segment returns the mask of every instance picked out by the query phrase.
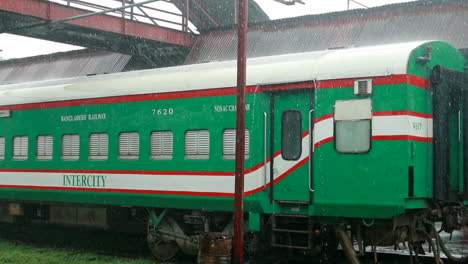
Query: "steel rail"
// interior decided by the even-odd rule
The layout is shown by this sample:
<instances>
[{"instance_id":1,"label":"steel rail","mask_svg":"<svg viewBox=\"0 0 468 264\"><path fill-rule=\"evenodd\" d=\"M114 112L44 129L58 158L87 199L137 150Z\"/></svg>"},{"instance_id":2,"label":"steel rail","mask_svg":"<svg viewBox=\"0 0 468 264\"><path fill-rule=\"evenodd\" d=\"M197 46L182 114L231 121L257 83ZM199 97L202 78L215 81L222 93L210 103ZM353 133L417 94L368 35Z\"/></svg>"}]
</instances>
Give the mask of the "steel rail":
<instances>
[{"instance_id":1,"label":"steel rail","mask_svg":"<svg viewBox=\"0 0 468 264\"><path fill-rule=\"evenodd\" d=\"M97 15L105 14L117 11L122 10L133 7L136 7L150 3L158 1L159 0L147 0L141 2L114 8L104 10L96 12L80 15L62 19L51 21L50 20L49 24L53 24L62 23L70 21L89 17Z\"/></svg>"},{"instance_id":2,"label":"steel rail","mask_svg":"<svg viewBox=\"0 0 468 264\"><path fill-rule=\"evenodd\" d=\"M154 2L158 1L160 0L148 0L137 3L123 6L104 10L85 14L57 20L50 21L46 21L38 23L23 26L15 28L0 32L1 33L9 33L21 30L28 29L36 27L53 25L68 22L74 20L82 19L85 18L93 16L105 14L125 9L135 7Z\"/></svg>"},{"instance_id":3,"label":"steel rail","mask_svg":"<svg viewBox=\"0 0 468 264\"><path fill-rule=\"evenodd\" d=\"M115 11L115 16L122 16L121 18L123 19L135 21L143 23L146 23L137 19L137 15L139 17L147 18L151 20L153 19L157 20L157 18L150 17L136 13L127 12L126 10ZM67 2L78 5L90 8L101 10L105 10L109 7L105 6L96 4L84 1L76 0L68 0ZM158 25L156 22L152 21L154 25ZM142 7L138 7L136 8L140 8ZM127 17L131 17L130 19Z\"/></svg>"},{"instance_id":4,"label":"steel rail","mask_svg":"<svg viewBox=\"0 0 468 264\"><path fill-rule=\"evenodd\" d=\"M131 12L123 10L114 11L116 16L122 16L122 19L127 19L144 23L148 23L135 18L138 17L149 19L154 25L159 26L158 22L162 22L171 24L182 27L182 31L187 32L189 31L193 33L188 27L184 27L184 22L177 22L178 19L184 21L185 17L184 14L174 12L153 7L140 5L142 6L137 6L137 8L142 14L131 11ZM101 10L107 10L108 7L106 6L84 1L78 0L61 0L67 2L67 5L71 4L75 4L83 6L90 8ZM146 9L151 10L157 12L169 15L174 17L175 21L173 21L149 15L145 10ZM120 3L129 3L136 4L131 1L125 0L112 0ZM133 6L131 7L133 11Z\"/></svg>"}]
</instances>

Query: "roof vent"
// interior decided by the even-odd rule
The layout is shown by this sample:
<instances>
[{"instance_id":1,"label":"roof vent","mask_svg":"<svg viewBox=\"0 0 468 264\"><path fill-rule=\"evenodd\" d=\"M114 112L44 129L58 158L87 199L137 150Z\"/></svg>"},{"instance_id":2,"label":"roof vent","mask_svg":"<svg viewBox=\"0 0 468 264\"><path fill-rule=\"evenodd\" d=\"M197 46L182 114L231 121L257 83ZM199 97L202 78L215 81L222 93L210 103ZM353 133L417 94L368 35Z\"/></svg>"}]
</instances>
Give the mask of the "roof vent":
<instances>
[{"instance_id":1,"label":"roof vent","mask_svg":"<svg viewBox=\"0 0 468 264\"><path fill-rule=\"evenodd\" d=\"M372 79L366 79L362 80L356 80L354 84L354 94L358 96L368 96L372 95Z\"/></svg>"}]
</instances>

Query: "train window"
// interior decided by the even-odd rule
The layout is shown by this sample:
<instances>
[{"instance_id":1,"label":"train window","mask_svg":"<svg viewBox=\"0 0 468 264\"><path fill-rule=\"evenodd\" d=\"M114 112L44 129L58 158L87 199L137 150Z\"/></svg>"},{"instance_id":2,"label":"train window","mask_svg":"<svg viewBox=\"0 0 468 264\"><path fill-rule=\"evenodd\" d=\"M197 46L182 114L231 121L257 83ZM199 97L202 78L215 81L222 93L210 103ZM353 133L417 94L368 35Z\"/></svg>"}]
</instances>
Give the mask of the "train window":
<instances>
[{"instance_id":1,"label":"train window","mask_svg":"<svg viewBox=\"0 0 468 264\"><path fill-rule=\"evenodd\" d=\"M79 159L80 151L80 136L77 134L67 134L62 136L62 156L63 160L77 160Z\"/></svg>"},{"instance_id":2,"label":"train window","mask_svg":"<svg viewBox=\"0 0 468 264\"><path fill-rule=\"evenodd\" d=\"M0 137L0 160L4 160L5 158L5 137Z\"/></svg>"},{"instance_id":3,"label":"train window","mask_svg":"<svg viewBox=\"0 0 468 264\"><path fill-rule=\"evenodd\" d=\"M210 149L210 135L208 130L188 130L185 135L185 153L187 159L204 160L209 159Z\"/></svg>"},{"instance_id":4,"label":"train window","mask_svg":"<svg viewBox=\"0 0 468 264\"><path fill-rule=\"evenodd\" d=\"M153 131L151 134L151 158L157 160L169 160L173 158L173 132L171 131Z\"/></svg>"},{"instance_id":5,"label":"train window","mask_svg":"<svg viewBox=\"0 0 468 264\"><path fill-rule=\"evenodd\" d=\"M28 136L17 136L13 138L13 159L16 160L27 160L28 156Z\"/></svg>"},{"instance_id":6,"label":"train window","mask_svg":"<svg viewBox=\"0 0 468 264\"><path fill-rule=\"evenodd\" d=\"M89 143L89 159L92 160L107 160L108 158L108 145L109 147L108 138L108 134L106 133L92 133L94 134L90 134Z\"/></svg>"},{"instance_id":7,"label":"train window","mask_svg":"<svg viewBox=\"0 0 468 264\"><path fill-rule=\"evenodd\" d=\"M372 114L371 99L365 99L363 100L357 100L337 101L335 104L335 147L338 152L343 153L366 153L370 151L371 143L371 122Z\"/></svg>"},{"instance_id":8,"label":"train window","mask_svg":"<svg viewBox=\"0 0 468 264\"><path fill-rule=\"evenodd\" d=\"M51 135L42 135L37 137L37 149L36 153L38 161L39 160L51 160L53 156L53 136Z\"/></svg>"},{"instance_id":9,"label":"train window","mask_svg":"<svg viewBox=\"0 0 468 264\"><path fill-rule=\"evenodd\" d=\"M302 151L302 139L301 135L302 125L302 116L300 111L296 110L288 110L283 112L282 117L281 139L282 151L282 155L283 159L288 160L296 160L300 158Z\"/></svg>"},{"instance_id":10,"label":"train window","mask_svg":"<svg viewBox=\"0 0 468 264\"><path fill-rule=\"evenodd\" d=\"M225 129L223 133L223 158L227 160L234 160L235 158L236 133L236 129ZM245 159L248 159L250 154L250 132L246 128L245 133Z\"/></svg>"},{"instance_id":11,"label":"train window","mask_svg":"<svg viewBox=\"0 0 468 264\"><path fill-rule=\"evenodd\" d=\"M138 132L126 132L124 133L120 133L119 138L119 157L120 159L129 160L135 160L139 158L140 146L140 140Z\"/></svg>"}]
</instances>

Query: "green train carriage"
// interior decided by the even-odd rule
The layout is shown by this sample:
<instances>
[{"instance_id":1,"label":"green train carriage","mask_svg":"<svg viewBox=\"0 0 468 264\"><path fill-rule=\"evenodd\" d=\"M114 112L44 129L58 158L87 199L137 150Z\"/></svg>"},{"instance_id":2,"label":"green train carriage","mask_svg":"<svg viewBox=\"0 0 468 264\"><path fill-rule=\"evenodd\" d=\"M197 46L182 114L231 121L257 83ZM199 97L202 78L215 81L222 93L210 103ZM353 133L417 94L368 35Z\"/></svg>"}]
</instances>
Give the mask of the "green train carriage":
<instances>
[{"instance_id":1,"label":"green train carriage","mask_svg":"<svg viewBox=\"0 0 468 264\"><path fill-rule=\"evenodd\" d=\"M312 251L319 232L312 233L325 227L339 228L343 224L352 224L352 228L367 245L374 245L382 232L400 236L398 241L377 241L380 245L410 240L403 232L410 221L443 221L447 232L458 226L453 221L468 203L465 145L466 95L465 58L454 48L444 42L413 42L399 44L331 50L250 59L248 64L247 131L245 209L250 231L256 234L270 233L273 246L297 248ZM196 237L200 231L231 231L234 192L235 92L235 62L229 61L79 78L0 86L0 199L8 202L86 204L105 206L127 206L148 209L153 223L149 233L150 246L157 257L164 259L172 257L179 248L186 253L195 253L198 244L181 242L178 236ZM155 237L174 247L171 252L160 252ZM413 230L419 235L410 239L417 244L425 240L425 230ZM155 236L160 231L166 235Z\"/></svg>"}]
</instances>

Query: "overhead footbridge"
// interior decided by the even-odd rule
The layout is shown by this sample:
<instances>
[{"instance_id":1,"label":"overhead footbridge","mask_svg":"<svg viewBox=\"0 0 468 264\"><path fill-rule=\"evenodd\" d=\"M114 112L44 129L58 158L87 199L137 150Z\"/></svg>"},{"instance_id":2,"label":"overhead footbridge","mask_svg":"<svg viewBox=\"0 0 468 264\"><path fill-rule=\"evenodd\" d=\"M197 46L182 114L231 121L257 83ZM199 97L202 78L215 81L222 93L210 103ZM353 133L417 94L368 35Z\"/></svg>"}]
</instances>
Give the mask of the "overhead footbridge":
<instances>
[{"instance_id":1,"label":"overhead footbridge","mask_svg":"<svg viewBox=\"0 0 468 264\"><path fill-rule=\"evenodd\" d=\"M179 0L153 1L115 0L101 1L79 0L1 0L0 5L0 33L9 33L109 51L136 56L150 63L153 67L174 65L183 62L200 32L234 23L235 14L234 5L228 5L226 0ZM268 16L252 1L251 6L251 21L267 20Z\"/></svg>"}]
</instances>

